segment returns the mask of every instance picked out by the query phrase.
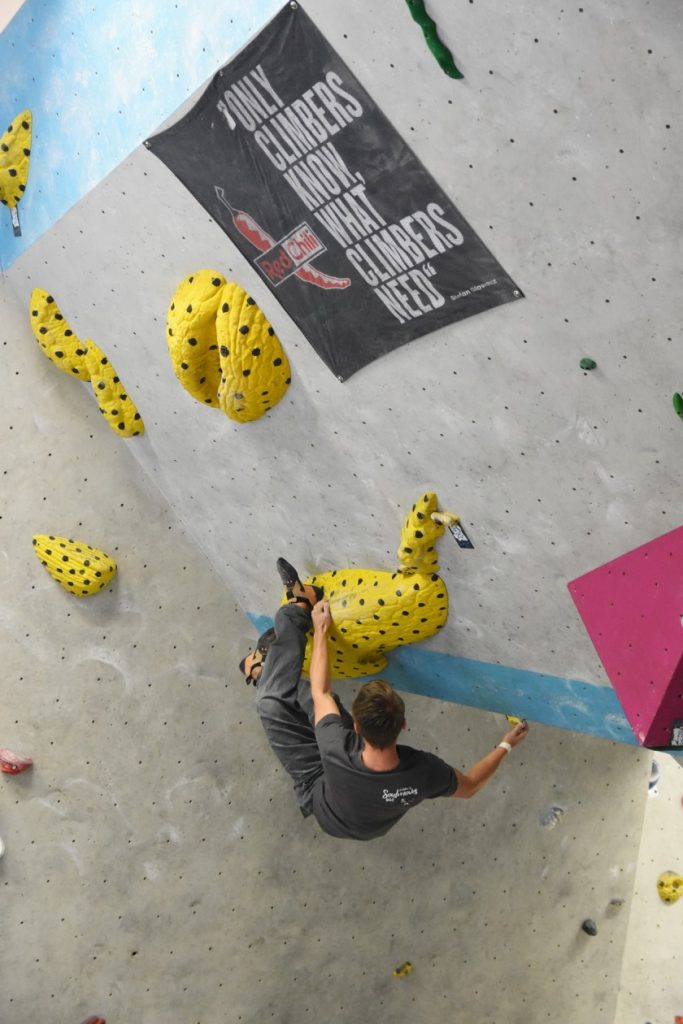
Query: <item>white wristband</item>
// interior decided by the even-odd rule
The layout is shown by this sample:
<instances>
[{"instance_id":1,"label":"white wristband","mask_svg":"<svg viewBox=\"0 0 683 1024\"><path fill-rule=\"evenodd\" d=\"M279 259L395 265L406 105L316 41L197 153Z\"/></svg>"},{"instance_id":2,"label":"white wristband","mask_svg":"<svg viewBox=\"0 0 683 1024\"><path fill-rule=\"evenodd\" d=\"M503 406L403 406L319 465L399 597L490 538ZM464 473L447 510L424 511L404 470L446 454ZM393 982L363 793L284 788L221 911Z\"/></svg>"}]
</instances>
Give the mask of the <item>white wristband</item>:
<instances>
[{"instance_id":1,"label":"white wristband","mask_svg":"<svg viewBox=\"0 0 683 1024\"><path fill-rule=\"evenodd\" d=\"M512 750L512 746L509 742L505 741L501 741L498 745L498 748L503 748L506 752L510 752Z\"/></svg>"}]
</instances>

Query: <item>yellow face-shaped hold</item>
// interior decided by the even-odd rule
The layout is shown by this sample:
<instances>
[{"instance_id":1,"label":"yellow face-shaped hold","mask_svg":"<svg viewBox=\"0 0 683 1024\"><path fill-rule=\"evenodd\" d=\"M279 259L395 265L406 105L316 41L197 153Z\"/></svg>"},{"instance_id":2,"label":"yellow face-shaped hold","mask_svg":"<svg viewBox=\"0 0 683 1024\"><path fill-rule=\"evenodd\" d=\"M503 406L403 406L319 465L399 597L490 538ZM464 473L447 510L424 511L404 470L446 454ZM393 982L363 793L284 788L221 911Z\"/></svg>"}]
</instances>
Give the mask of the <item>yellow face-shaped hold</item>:
<instances>
[{"instance_id":1,"label":"yellow face-shaped hold","mask_svg":"<svg viewBox=\"0 0 683 1024\"><path fill-rule=\"evenodd\" d=\"M35 553L49 574L75 597L84 597L97 593L108 585L116 571L116 563L103 551L84 542L54 535L44 535L34 535L33 544Z\"/></svg>"},{"instance_id":2,"label":"yellow face-shaped hold","mask_svg":"<svg viewBox=\"0 0 683 1024\"><path fill-rule=\"evenodd\" d=\"M672 871L666 871L659 875L657 882L657 886L659 895L662 900L667 903L675 903L683 894L683 877Z\"/></svg>"}]
</instances>

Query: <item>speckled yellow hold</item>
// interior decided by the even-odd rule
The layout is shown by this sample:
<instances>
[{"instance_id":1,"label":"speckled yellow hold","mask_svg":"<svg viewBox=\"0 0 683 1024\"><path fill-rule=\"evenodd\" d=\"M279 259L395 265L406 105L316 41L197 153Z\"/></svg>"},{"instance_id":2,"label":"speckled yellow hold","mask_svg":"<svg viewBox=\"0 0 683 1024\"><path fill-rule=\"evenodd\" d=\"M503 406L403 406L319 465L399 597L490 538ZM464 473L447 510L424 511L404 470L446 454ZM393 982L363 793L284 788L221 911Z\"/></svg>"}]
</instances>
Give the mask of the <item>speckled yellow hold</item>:
<instances>
[{"instance_id":1,"label":"speckled yellow hold","mask_svg":"<svg viewBox=\"0 0 683 1024\"><path fill-rule=\"evenodd\" d=\"M33 544L35 552L48 573L70 593L76 597L84 597L97 593L108 585L116 571L116 563L103 551L84 542L58 536L40 534L33 536Z\"/></svg>"},{"instance_id":2,"label":"speckled yellow hold","mask_svg":"<svg viewBox=\"0 0 683 1024\"><path fill-rule=\"evenodd\" d=\"M281 400L290 383L290 367L283 349L272 327L254 300L237 284L228 281L216 270L201 269L186 277L174 294L167 316L167 342L175 373L182 386L199 402L220 409L233 420L244 422L256 420Z\"/></svg>"},{"instance_id":3,"label":"speckled yellow hold","mask_svg":"<svg viewBox=\"0 0 683 1024\"><path fill-rule=\"evenodd\" d=\"M657 885L659 896L664 902L673 903L677 901L683 894L683 877L677 874L673 871L664 871L659 877L657 881Z\"/></svg>"},{"instance_id":4,"label":"speckled yellow hold","mask_svg":"<svg viewBox=\"0 0 683 1024\"><path fill-rule=\"evenodd\" d=\"M13 209L20 201L25 191L28 177L31 148L31 111L25 110L16 116L0 139L0 203Z\"/></svg>"},{"instance_id":5,"label":"speckled yellow hold","mask_svg":"<svg viewBox=\"0 0 683 1024\"><path fill-rule=\"evenodd\" d=\"M216 335L216 319L221 303L221 295L226 282L220 273L210 270L199 270L185 278L176 291L168 309L166 334L168 347L176 376L184 388L199 402L218 407L217 395L221 376Z\"/></svg>"},{"instance_id":6,"label":"speckled yellow hold","mask_svg":"<svg viewBox=\"0 0 683 1024\"><path fill-rule=\"evenodd\" d=\"M286 392L290 382L290 365L274 330L255 301L238 284L228 283L223 290L223 299L217 321L217 336L221 366L221 382L218 393L220 407L229 417L240 422L252 421L260 417L281 399Z\"/></svg>"},{"instance_id":7,"label":"speckled yellow hold","mask_svg":"<svg viewBox=\"0 0 683 1024\"><path fill-rule=\"evenodd\" d=\"M328 642L332 675L337 678L352 678L380 673L387 664L386 654L396 647L427 639L442 628L448 617L448 595L445 583L438 574L438 561L435 546L449 522L456 522L458 517L438 510L438 498L433 492L426 492L414 505L404 524L399 550L410 559L410 565L393 572L370 569L346 568L318 574L303 581L323 588L325 597L329 600L333 623ZM308 674L312 642L309 636L303 671Z\"/></svg>"},{"instance_id":8,"label":"speckled yellow hold","mask_svg":"<svg viewBox=\"0 0 683 1024\"><path fill-rule=\"evenodd\" d=\"M68 324L52 296L42 289L34 289L31 295L30 305L31 313L30 319L33 332L44 353L60 370L85 382L90 382L101 412L112 430L120 436L129 437L144 434L144 425L140 415L108 358L96 344L88 339L82 342Z\"/></svg>"}]
</instances>

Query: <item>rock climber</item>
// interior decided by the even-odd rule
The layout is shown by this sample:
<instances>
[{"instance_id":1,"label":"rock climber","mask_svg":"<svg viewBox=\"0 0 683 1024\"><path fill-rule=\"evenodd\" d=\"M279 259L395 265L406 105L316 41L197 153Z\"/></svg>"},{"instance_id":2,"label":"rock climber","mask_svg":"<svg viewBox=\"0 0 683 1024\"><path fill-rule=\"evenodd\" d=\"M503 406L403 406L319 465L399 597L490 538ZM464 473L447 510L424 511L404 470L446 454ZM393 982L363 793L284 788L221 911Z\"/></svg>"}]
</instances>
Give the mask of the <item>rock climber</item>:
<instances>
[{"instance_id":1,"label":"rock climber","mask_svg":"<svg viewBox=\"0 0 683 1024\"><path fill-rule=\"evenodd\" d=\"M256 648L239 663L248 683L256 685L257 710L272 749L292 779L302 815L314 815L322 830L333 837L366 840L384 835L412 807L424 800L439 797L470 798L483 789L509 751L528 735L528 724L523 720L504 735L502 742L464 773L452 767L436 755L396 743L402 730L406 728L404 701L388 682L377 679L362 685L349 713L331 688L327 639L332 623L329 605L320 588L302 584L296 570L282 557L276 564L286 591L287 603L278 608L273 627L259 638ZM308 682L300 676L311 622L314 630Z\"/></svg>"}]
</instances>

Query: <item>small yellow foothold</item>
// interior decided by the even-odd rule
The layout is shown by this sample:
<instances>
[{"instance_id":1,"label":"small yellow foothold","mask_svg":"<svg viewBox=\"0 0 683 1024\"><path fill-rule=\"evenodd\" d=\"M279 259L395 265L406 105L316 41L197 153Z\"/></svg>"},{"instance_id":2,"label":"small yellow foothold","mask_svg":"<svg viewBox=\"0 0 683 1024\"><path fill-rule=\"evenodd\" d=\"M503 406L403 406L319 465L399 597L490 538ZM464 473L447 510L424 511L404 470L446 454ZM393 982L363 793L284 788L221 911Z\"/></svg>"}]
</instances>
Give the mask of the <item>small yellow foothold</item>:
<instances>
[{"instance_id":1,"label":"small yellow foothold","mask_svg":"<svg viewBox=\"0 0 683 1024\"><path fill-rule=\"evenodd\" d=\"M664 902L673 903L677 901L683 894L683 877L677 874L673 871L664 871L659 877L657 881L657 885L659 896Z\"/></svg>"},{"instance_id":2,"label":"small yellow foothold","mask_svg":"<svg viewBox=\"0 0 683 1024\"><path fill-rule=\"evenodd\" d=\"M25 110L16 116L0 139L0 202L10 208L14 208L22 198L27 184L31 142L31 111Z\"/></svg>"},{"instance_id":3,"label":"small yellow foothold","mask_svg":"<svg viewBox=\"0 0 683 1024\"><path fill-rule=\"evenodd\" d=\"M393 977L405 977L412 972L413 968L412 964L406 961L393 971Z\"/></svg>"},{"instance_id":4,"label":"small yellow foothold","mask_svg":"<svg viewBox=\"0 0 683 1024\"><path fill-rule=\"evenodd\" d=\"M520 723L523 720L519 716L511 715L505 715L506 719L510 725L514 726Z\"/></svg>"}]
</instances>

